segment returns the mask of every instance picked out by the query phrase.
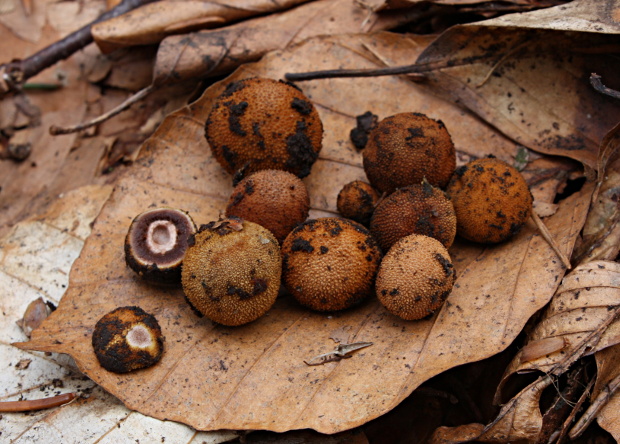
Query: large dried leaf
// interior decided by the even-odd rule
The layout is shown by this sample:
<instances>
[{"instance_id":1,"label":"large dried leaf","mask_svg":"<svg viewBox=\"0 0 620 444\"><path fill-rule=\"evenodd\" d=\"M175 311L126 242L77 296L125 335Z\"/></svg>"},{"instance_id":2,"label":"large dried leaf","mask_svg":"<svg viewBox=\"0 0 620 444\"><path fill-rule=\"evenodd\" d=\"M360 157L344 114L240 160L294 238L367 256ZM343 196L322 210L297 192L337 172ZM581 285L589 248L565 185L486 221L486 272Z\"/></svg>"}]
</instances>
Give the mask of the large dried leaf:
<instances>
[{"instance_id":1,"label":"large dried leaf","mask_svg":"<svg viewBox=\"0 0 620 444\"><path fill-rule=\"evenodd\" d=\"M269 314L250 324L236 328L219 326L198 318L184 302L181 290L154 287L138 280L124 264L122 241L134 215L151 206L169 205L187 209L200 224L215 219L223 208L231 189L231 179L212 158L203 136L203 125L215 96L224 89L225 81L208 89L200 100L168 117L143 149L143 156L118 186L96 222L94 230L72 270L71 285L59 308L22 348L69 353L82 371L130 407L151 416L184 422L198 429L267 429L277 431L305 428L331 433L357 426L392 409L426 379L454 366L491 356L507 347L531 315L549 301L565 271L552 250L529 223L512 241L487 248L459 242L450 250L460 277L442 310L434 318L408 323L388 314L374 298L352 310L331 314L313 313L302 308L289 297L281 297ZM469 114L428 94L405 78L386 77L378 79L335 79L300 85L317 106L325 127L324 148L306 183L311 194L312 215L334 214L337 193L344 183L364 176L360 156L347 137L358 115L369 109L383 117L400 111L419 111L444 121L458 148L481 154L492 153L509 160L519 148ZM239 69L229 80L258 75L280 79L287 70L306 70L323 66L374 66L388 62L411 63L428 41L382 33L312 39L290 50L271 54L258 63ZM128 375L111 374L100 367L89 344L93 326L103 314L121 305L138 305L157 316L166 338L166 352L157 366ZM570 253L586 216L590 195L586 189L565 200L546 224L566 253ZM334 348L333 336L345 342L366 341L374 344L356 353L352 358L309 368L303 361Z\"/></svg>"},{"instance_id":2,"label":"large dried leaf","mask_svg":"<svg viewBox=\"0 0 620 444\"><path fill-rule=\"evenodd\" d=\"M275 2L262 0L238 0L229 1L224 4L208 1L162 1L147 4L120 16L92 25L91 32L97 44L103 52L109 52L127 46L153 44L160 42L164 37L174 34L179 34L199 29L219 27L231 22L257 15L272 13L292 7L309 0L288 0L280 2Z\"/></svg>"},{"instance_id":3,"label":"large dried leaf","mask_svg":"<svg viewBox=\"0 0 620 444\"><path fill-rule=\"evenodd\" d=\"M384 2L380 0L361 2L354 0L318 0L281 13L248 20L221 29L204 31L178 36L172 36L163 40L160 46L154 71L154 83L157 84L180 79L220 75L231 71L243 63L255 61L267 52L288 47L313 36L377 31L389 29L412 20L417 14L410 15L401 11L397 13L377 13L373 10Z\"/></svg>"},{"instance_id":4,"label":"large dried leaf","mask_svg":"<svg viewBox=\"0 0 620 444\"><path fill-rule=\"evenodd\" d=\"M620 27L616 21L610 19L609 11L614 8L615 1L578 0L565 5L523 14L512 14L484 22L455 26L443 34L419 57L417 64L432 69L426 74L432 88L468 108L512 139L538 152L565 156L579 161L592 170L596 170L599 145L607 132L616 125L620 109L619 102L596 92L589 84L589 76L593 71L611 81L620 67L618 59L610 56L620 42Z\"/></svg>"}]
</instances>

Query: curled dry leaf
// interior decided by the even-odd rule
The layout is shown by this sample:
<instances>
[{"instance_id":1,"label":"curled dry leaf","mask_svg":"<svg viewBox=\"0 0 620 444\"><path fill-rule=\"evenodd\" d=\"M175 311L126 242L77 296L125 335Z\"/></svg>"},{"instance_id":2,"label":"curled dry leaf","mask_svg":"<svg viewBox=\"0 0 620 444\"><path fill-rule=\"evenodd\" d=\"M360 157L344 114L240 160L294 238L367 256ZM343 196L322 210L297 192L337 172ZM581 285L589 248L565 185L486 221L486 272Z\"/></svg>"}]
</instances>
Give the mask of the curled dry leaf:
<instances>
[{"instance_id":1,"label":"curled dry leaf","mask_svg":"<svg viewBox=\"0 0 620 444\"><path fill-rule=\"evenodd\" d=\"M590 72L597 72L604 78L613 78L620 67L620 62L604 53L606 46L617 42L614 35L620 33L620 24L610 19L608 10L613 9L614 1L578 0L565 5L523 14L512 14L477 24L455 26L444 33L418 58L417 64L431 69L427 74L428 83L435 90L466 107L514 140L538 152L569 157L583 163L591 172L596 170L599 145L604 135L617 124L617 117L620 113L620 103L595 91L589 84ZM592 47L603 48L603 52L591 52Z\"/></svg>"},{"instance_id":2,"label":"curled dry leaf","mask_svg":"<svg viewBox=\"0 0 620 444\"><path fill-rule=\"evenodd\" d=\"M392 28L410 21L415 18L417 14L397 13L375 13L372 8L382 4L382 1L361 2L354 0L320 0L305 4L284 12L244 21L221 29L197 32L187 35L167 37L160 45L154 70L154 83L158 84L173 80L197 77L216 76L231 71L241 64L258 60L266 52L289 47L311 37L323 35L379 31Z\"/></svg>"},{"instance_id":3,"label":"curled dry leaf","mask_svg":"<svg viewBox=\"0 0 620 444\"><path fill-rule=\"evenodd\" d=\"M120 48L130 46L156 44L168 35L184 33L201 29L217 27L252 16L272 13L295 6L309 0L288 0L280 2L276 2L261 0L238 0L227 2L223 4L207 1L162 1L148 4L120 16L92 25L91 32L96 43L105 54Z\"/></svg>"},{"instance_id":4,"label":"curled dry leaf","mask_svg":"<svg viewBox=\"0 0 620 444\"><path fill-rule=\"evenodd\" d=\"M530 316L549 301L565 272L552 250L529 223L511 242L485 248L459 242L450 249L459 278L443 309L434 317L417 322L402 321L391 315L374 299L353 309L329 315L304 310L290 297L281 297L267 314L250 324L234 328L219 326L195 316L178 289L153 288L138 279L124 264L122 242L132 218L145 207L167 205L188 210L198 224L214 220L226 205L232 180L213 159L203 136L203 125L213 101L229 81L252 76L281 78L285 72L339 64L348 68L414 60L428 40L382 33L312 39L292 49L267 55L260 63L245 66L228 79L209 88L197 102L170 115L143 147L142 156L119 183L99 217L71 274L71 284L59 307L22 348L69 353L87 375L123 401L129 407L151 416L184 422L198 429L266 429L276 431L305 428L331 433L355 427L390 410L427 379L447 369L494 355L514 340ZM369 109L381 117L412 109L445 121L458 149L479 147L479 153L492 153L508 159L518 151L516 145L460 109L425 92L402 76L374 79L335 79L299 85L317 106L326 130L323 150L309 177L305 179L311 198L311 215L335 214L337 193L346 182L364 178L360 155L349 140L349 130L355 126L355 116ZM97 363L88 339L99 316L120 305L138 305L157 317L169 347L158 365L127 377L106 372ZM548 227L567 254L571 252L586 215L591 188L585 188L561 203L556 214L547 220ZM343 324L351 327L348 342L373 342L373 346L357 350L351 358L308 367L303 360L334 350L332 337L341 333Z\"/></svg>"}]
</instances>

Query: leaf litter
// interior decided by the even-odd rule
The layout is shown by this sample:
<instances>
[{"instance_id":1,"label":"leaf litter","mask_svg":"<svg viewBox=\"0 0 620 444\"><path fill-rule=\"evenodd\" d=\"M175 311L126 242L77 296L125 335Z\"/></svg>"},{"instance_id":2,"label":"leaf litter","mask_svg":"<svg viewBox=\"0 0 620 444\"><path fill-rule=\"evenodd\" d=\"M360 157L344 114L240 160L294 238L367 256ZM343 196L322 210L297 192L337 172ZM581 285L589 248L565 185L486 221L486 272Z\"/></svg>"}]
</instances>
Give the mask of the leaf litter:
<instances>
[{"instance_id":1,"label":"leaf litter","mask_svg":"<svg viewBox=\"0 0 620 444\"><path fill-rule=\"evenodd\" d=\"M142 156L120 182L100 215L71 274L71 285L60 306L22 348L69 353L83 372L130 407L150 416L183 422L201 430L230 429L263 429L282 431L309 427L327 434L349 429L389 411L427 379L455 366L491 356L509 346L532 314L549 302L565 271L553 252L530 224L512 241L495 247L480 247L460 242L451 250L459 278L443 309L435 317L414 323L402 321L389 314L373 299L352 310L328 315L306 311L288 297L282 297L265 317L240 328L225 328L196 317L184 301L181 290L152 287L138 280L124 264L122 242L129 224L137 212L153 206L168 205L188 210L199 224L217 219L231 189L231 179L212 158L203 138L203 124L213 99L229 81L250 76L281 77L288 70L316 67L317 54L322 54L322 63L358 66L383 64L383 60L414 59L428 40L383 33L312 39L290 50L272 53L256 64L243 66L234 75L208 89L197 102L169 116L142 149ZM417 110L442 119L452 132L457 149L470 145L474 134L481 152L509 159L517 154L518 146L459 108L432 96L404 78L386 77L378 79L330 80L299 85L317 106L326 129L323 152L307 181L311 197L312 214L334 214L336 193L347 180L363 177L360 155L347 138L356 116L369 109L381 117L405 110ZM119 305L138 305L158 318L168 346L158 366L127 376L111 374L99 368L88 339L98 318ZM560 203L558 211L545 222L564 250L569 254L585 219L592 189L587 187ZM352 326L351 342L372 342L374 346L358 350L352 358L309 367L303 361L334 349L329 334L344 324Z\"/></svg>"}]
</instances>

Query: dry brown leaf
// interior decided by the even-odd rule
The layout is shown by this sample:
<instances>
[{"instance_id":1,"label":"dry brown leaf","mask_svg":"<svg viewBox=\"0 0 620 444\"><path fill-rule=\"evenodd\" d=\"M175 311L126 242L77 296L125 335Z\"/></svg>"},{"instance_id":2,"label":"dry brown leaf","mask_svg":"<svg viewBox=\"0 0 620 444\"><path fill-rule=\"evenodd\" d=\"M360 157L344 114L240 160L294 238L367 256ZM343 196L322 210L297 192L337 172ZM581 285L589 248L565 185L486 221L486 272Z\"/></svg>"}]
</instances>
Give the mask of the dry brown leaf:
<instances>
[{"instance_id":1,"label":"dry brown leaf","mask_svg":"<svg viewBox=\"0 0 620 444\"><path fill-rule=\"evenodd\" d=\"M372 10L383 2L379 0L361 2L354 0L318 0L281 13L249 20L217 30L198 32L180 36L172 36L163 40L160 46L154 71L154 83L158 84L179 79L221 75L232 70L243 63L255 61L268 51L286 48L313 36L377 31L389 29L412 20L415 16L410 16L404 12L378 14Z\"/></svg>"},{"instance_id":2,"label":"dry brown leaf","mask_svg":"<svg viewBox=\"0 0 620 444\"><path fill-rule=\"evenodd\" d=\"M592 412L600 426L612 434L615 440L620 441L620 395L618 392L618 379L620 376L620 346L616 345L600 351L595 354L598 369L596 382L592 396L592 403L600 400L601 406L600 411ZM612 394L609 387L613 385L615 390ZM587 411L583 416L585 417L591 412Z\"/></svg>"},{"instance_id":3,"label":"dry brown leaf","mask_svg":"<svg viewBox=\"0 0 620 444\"><path fill-rule=\"evenodd\" d=\"M570 360L574 361L580 357L591 354L620 342L620 322L616 319L620 310L620 264L607 261L595 261L579 266L566 276L542 318L529 335L525 346L515 357L505 372L503 384L512 373L537 370L547 373L555 372L558 366ZM501 383L497 393L501 390Z\"/></svg>"},{"instance_id":4,"label":"dry brown leaf","mask_svg":"<svg viewBox=\"0 0 620 444\"><path fill-rule=\"evenodd\" d=\"M129 46L155 44L159 42L168 35L185 33L199 29L218 27L234 21L238 21L252 16L273 13L307 2L309 0L287 0L280 2L276 2L261 0L237 0L224 3L208 1L161 1L154 3L150 3L122 15L94 25L91 29L92 35L102 52L108 53L120 48Z\"/></svg>"},{"instance_id":5,"label":"dry brown leaf","mask_svg":"<svg viewBox=\"0 0 620 444\"><path fill-rule=\"evenodd\" d=\"M485 248L457 242L451 251L460 278L442 310L431 319L407 323L388 313L373 299L353 310L328 315L306 311L288 297L281 297L270 312L255 322L238 328L219 327L194 315L178 289L156 288L140 281L125 265L122 244L128 225L136 214L150 206L169 205L189 210L199 224L216 219L231 191L231 179L212 158L203 136L203 125L214 97L224 89L225 81L210 87L199 101L169 116L144 146L142 156L115 189L71 273L71 286L59 307L23 348L69 353L85 373L131 408L151 416L184 422L198 429L265 429L277 431L305 428L331 433L357 426L390 410L427 379L454 366L485 358L503 350L519 333L528 318L550 300L565 271L548 245L537 235L530 223L511 242ZM306 181L311 195L312 215L334 214L336 196L343 183L362 177L361 156L347 138L356 116L369 109L383 117L401 111L420 111L444 120L457 146L509 159L519 148L461 110L428 94L402 77L385 77L377 79L334 79L300 85L317 106L325 127L324 150ZM382 34L316 38L287 51L270 54L257 64L244 66L226 81L251 76L281 78L288 69L307 70L321 64L364 66L416 57L429 40ZM166 351L158 366L129 375L118 375L104 371L97 362L89 342L93 326L102 315L120 305L138 305L158 318L166 339ZM584 221L590 196L586 190L569 197L546 223L565 252L569 253ZM303 361L334 349L332 337L342 331L342 325L350 325L352 342L373 342L373 346L358 351L352 358L309 368Z\"/></svg>"},{"instance_id":6,"label":"dry brown leaf","mask_svg":"<svg viewBox=\"0 0 620 444\"><path fill-rule=\"evenodd\" d=\"M620 25L609 17L609 11L615 7L614 1L578 0L565 5L523 14L512 14L484 22L456 26L441 35L417 60L419 66L438 67L427 74L430 86L469 109L514 140L538 152L565 156L579 161L591 170L596 170L599 145L606 133L617 124L617 117L620 113L620 103L598 93L590 86L589 77L592 72L597 72L605 79L612 79L619 68L617 59L608 56L618 42L616 35L620 33Z\"/></svg>"}]
</instances>

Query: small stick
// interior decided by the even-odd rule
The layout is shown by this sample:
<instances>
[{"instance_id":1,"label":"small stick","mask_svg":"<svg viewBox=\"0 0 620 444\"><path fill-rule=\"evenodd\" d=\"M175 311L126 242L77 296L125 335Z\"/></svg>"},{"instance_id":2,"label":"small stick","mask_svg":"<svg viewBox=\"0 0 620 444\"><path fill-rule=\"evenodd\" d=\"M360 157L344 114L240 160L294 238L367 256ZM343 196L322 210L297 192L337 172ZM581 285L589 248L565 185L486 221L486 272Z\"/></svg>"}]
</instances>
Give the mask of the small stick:
<instances>
[{"instance_id":1,"label":"small stick","mask_svg":"<svg viewBox=\"0 0 620 444\"><path fill-rule=\"evenodd\" d=\"M0 66L0 95L13 90L17 89L28 79L61 60L65 59L92 42L91 28L93 24L121 15L143 5L158 0L123 0L119 5L101 15L97 19L62 39L50 45L24 60L15 60Z\"/></svg>"},{"instance_id":2,"label":"small stick","mask_svg":"<svg viewBox=\"0 0 620 444\"><path fill-rule=\"evenodd\" d=\"M67 393L47 398L33 400L17 401L10 401L0 402L0 412L4 413L9 412L19 412L32 411L50 408L60 406L71 401L76 397L75 393Z\"/></svg>"},{"instance_id":3,"label":"small stick","mask_svg":"<svg viewBox=\"0 0 620 444\"><path fill-rule=\"evenodd\" d=\"M593 72L590 77L590 82L594 89L599 92L610 96L617 99L620 99L620 91L619 91L606 87L602 82L601 76Z\"/></svg>"},{"instance_id":4,"label":"small stick","mask_svg":"<svg viewBox=\"0 0 620 444\"><path fill-rule=\"evenodd\" d=\"M363 77L370 77L409 74L415 74L427 72L437 68L435 65L422 65L414 64L404 66L380 68L374 69L338 69L296 73L286 73L285 78L289 81L299 81L319 79L334 78Z\"/></svg>"},{"instance_id":5,"label":"small stick","mask_svg":"<svg viewBox=\"0 0 620 444\"><path fill-rule=\"evenodd\" d=\"M570 261L566 256L559 248L553 237L547 228L544 223L536 213L535 211L532 211L531 216L540 232L540 233L561 260L564 266L568 269L572 268Z\"/></svg>"},{"instance_id":6,"label":"small stick","mask_svg":"<svg viewBox=\"0 0 620 444\"><path fill-rule=\"evenodd\" d=\"M68 127L59 127L55 125L50 126L49 131L51 135L61 135L74 133L91 127L103 122L126 110L132 105L147 96L154 89L154 85L149 85L131 96L121 104L109 111L87 122Z\"/></svg>"}]
</instances>

